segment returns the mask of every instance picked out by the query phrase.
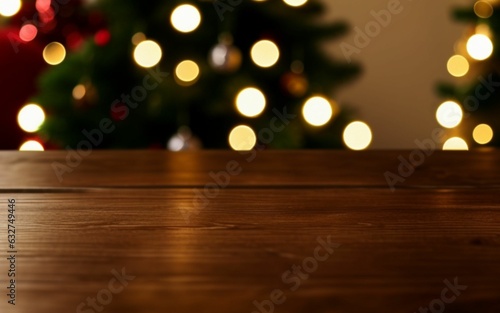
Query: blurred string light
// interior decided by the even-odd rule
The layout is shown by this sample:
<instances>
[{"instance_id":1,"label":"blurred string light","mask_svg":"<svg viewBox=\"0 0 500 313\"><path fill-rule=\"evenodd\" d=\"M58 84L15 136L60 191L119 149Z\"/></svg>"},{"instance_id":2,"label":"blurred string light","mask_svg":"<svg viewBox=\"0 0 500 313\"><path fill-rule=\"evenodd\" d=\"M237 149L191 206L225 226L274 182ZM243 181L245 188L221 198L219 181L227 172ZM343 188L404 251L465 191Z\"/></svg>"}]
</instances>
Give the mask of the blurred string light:
<instances>
[{"instance_id":1,"label":"blurred string light","mask_svg":"<svg viewBox=\"0 0 500 313\"><path fill-rule=\"evenodd\" d=\"M7 17L10 17L18 13L21 8L22 4L20 0L1 0L0 3L0 15Z\"/></svg>"},{"instance_id":2,"label":"blurred string light","mask_svg":"<svg viewBox=\"0 0 500 313\"><path fill-rule=\"evenodd\" d=\"M309 0L283 0L286 4L290 6L297 7L304 5Z\"/></svg>"},{"instance_id":3,"label":"blurred string light","mask_svg":"<svg viewBox=\"0 0 500 313\"><path fill-rule=\"evenodd\" d=\"M488 18L492 16L493 12L493 8L491 4L489 2L485 1L477 1L474 6L474 11L477 16L481 18Z\"/></svg>"},{"instance_id":4,"label":"blurred string light","mask_svg":"<svg viewBox=\"0 0 500 313\"><path fill-rule=\"evenodd\" d=\"M477 34L481 34L486 36L490 38L494 35L493 34L491 28L486 24L478 24L475 28L475 33Z\"/></svg>"},{"instance_id":5,"label":"blurred string light","mask_svg":"<svg viewBox=\"0 0 500 313\"><path fill-rule=\"evenodd\" d=\"M450 138L445 142L443 146L443 150L469 150L468 146L466 142L466 141L459 137L454 137Z\"/></svg>"},{"instance_id":6,"label":"blurred string light","mask_svg":"<svg viewBox=\"0 0 500 313\"><path fill-rule=\"evenodd\" d=\"M200 72L199 66L194 61L190 60L186 60L181 62L176 66L175 73L179 84L184 86L188 86L194 84L197 80L199 76Z\"/></svg>"},{"instance_id":7,"label":"blurred string light","mask_svg":"<svg viewBox=\"0 0 500 313\"><path fill-rule=\"evenodd\" d=\"M333 111L331 103L325 98L320 96L316 96L308 99L305 103L302 110L302 114L307 123L314 126L322 126L328 123L331 119L333 115Z\"/></svg>"},{"instance_id":8,"label":"blurred string light","mask_svg":"<svg viewBox=\"0 0 500 313\"><path fill-rule=\"evenodd\" d=\"M154 41L150 40L144 40L137 45L134 50L133 55L135 62L140 66L145 68L149 68L154 66L158 64L162 57L162 50L158 43Z\"/></svg>"},{"instance_id":9,"label":"blurred string light","mask_svg":"<svg viewBox=\"0 0 500 313\"><path fill-rule=\"evenodd\" d=\"M36 0L36 2L35 6L38 12L43 13L49 11L51 8L51 0Z\"/></svg>"},{"instance_id":10,"label":"blurred string light","mask_svg":"<svg viewBox=\"0 0 500 313\"><path fill-rule=\"evenodd\" d=\"M229 136L229 144L232 149L236 151L248 151L254 148L257 141L256 133L248 126L244 125L239 125L232 129Z\"/></svg>"},{"instance_id":11,"label":"blurred string light","mask_svg":"<svg viewBox=\"0 0 500 313\"><path fill-rule=\"evenodd\" d=\"M367 148L370 144L372 140L372 133L370 127L365 123L360 121L356 121L349 124L345 129L343 133L343 138L345 145L349 148L353 150L363 150Z\"/></svg>"},{"instance_id":12,"label":"blurred string light","mask_svg":"<svg viewBox=\"0 0 500 313\"><path fill-rule=\"evenodd\" d=\"M180 32L187 33L194 31L201 23L201 15L199 10L195 6L187 4L183 4L175 8L171 15L170 21L173 27Z\"/></svg>"},{"instance_id":13,"label":"blurred string light","mask_svg":"<svg viewBox=\"0 0 500 313\"><path fill-rule=\"evenodd\" d=\"M41 126L45 120L45 114L43 110L39 105L35 104L28 104L21 109L18 114L17 120L19 125L21 129L27 132L32 133L38 131Z\"/></svg>"},{"instance_id":14,"label":"blurred string light","mask_svg":"<svg viewBox=\"0 0 500 313\"><path fill-rule=\"evenodd\" d=\"M51 43L50 43L44 48L43 53L43 57L46 62L47 63L51 65L57 65L63 62L66 56L66 50L64 46L60 43L58 42L53 42Z\"/></svg>"},{"instance_id":15,"label":"blurred string light","mask_svg":"<svg viewBox=\"0 0 500 313\"><path fill-rule=\"evenodd\" d=\"M483 34L476 34L471 36L467 42L467 51L472 58L479 61L484 60L490 57L493 51L493 44L490 38Z\"/></svg>"},{"instance_id":16,"label":"blurred string light","mask_svg":"<svg viewBox=\"0 0 500 313\"><path fill-rule=\"evenodd\" d=\"M20 146L19 151L44 151L44 148L42 144L37 141L33 140L30 140L25 142Z\"/></svg>"},{"instance_id":17,"label":"blurred string light","mask_svg":"<svg viewBox=\"0 0 500 313\"><path fill-rule=\"evenodd\" d=\"M467 74L469 70L469 64L468 60L464 57L460 55L454 55L448 60L447 67L448 71L452 76L457 77L461 77Z\"/></svg>"},{"instance_id":18,"label":"blurred string light","mask_svg":"<svg viewBox=\"0 0 500 313\"><path fill-rule=\"evenodd\" d=\"M276 64L280 56L280 52L279 49L275 43L269 40L261 40L254 44L251 49L251 57L253 62L257 65L261 67L266 68L270 67Z\"/></svg>"},{"instance_id":19,"label":"blurred string light","mask_svg":"<svg viewBox=\"0 0 500 313\"><path fill-rule=\"evenodd\" d=\"M86 87L82 84L77 84L79 85L75 86L72 92L72 95L75 100L79 100L83 99L86 93Z\"/></svg>"},{"instance_id":20,"label":"blurred string light","mask_svg":"<svg viewBox=\"0 0 500 313\"><path fill-rule=\"evenodd\" d=\"M247 117L255 117L259 115L264 111L266 104L266 99L263 93L258 89L253 87L249 87L244 89L239 92L235 100L237 111L238 109L239 113Z\"/></svg>"},{"instance_id":21,"label":"blurred string light","mask_svg":"<svg viewBox=\"0 0 500 313\"><path fill-rule=\"evenodd\" d=\"M139 32L135 34L134 34L131 39L132 44L136 46L143 41L147 40L146 39L145 33Z\"/></svg>"},{"instance_id":22,"label":"blurred string light","mask_svg":"<svg viewBox=\"0 0 500 313\"><path fill-rule=\"evenodd\" d=\"M20 39L26 42L29 42L35 39L38 33L38 30L36 26L29 23L22 26L19 32L19 35Z\"/></svg>"},{"instance_id":23,"label":"blurred string light","mask_svg":"<svg viewBox=\"0 0 500 313\"><path fill-rule=\"evenodd\" d=\"M446 101L439 106L436 112L436 119L440 125L446 128L453 128L457 126L461 123L463 117L463 113L462 109L459 104L453 101Z\"/></svg>"},{"instance_id":24,"label":"blurred string light","mask_svg":"<svg viewBox=\"0 0 500 313\"><path fill-rule=\"evenodd\" d=\"M477 126L476 126L474 130L473 131L473 139L479 144L488 144L493 138L494 133L492 129L489 125L485 124L481 124Z\"/></svg>"}]
</instances>

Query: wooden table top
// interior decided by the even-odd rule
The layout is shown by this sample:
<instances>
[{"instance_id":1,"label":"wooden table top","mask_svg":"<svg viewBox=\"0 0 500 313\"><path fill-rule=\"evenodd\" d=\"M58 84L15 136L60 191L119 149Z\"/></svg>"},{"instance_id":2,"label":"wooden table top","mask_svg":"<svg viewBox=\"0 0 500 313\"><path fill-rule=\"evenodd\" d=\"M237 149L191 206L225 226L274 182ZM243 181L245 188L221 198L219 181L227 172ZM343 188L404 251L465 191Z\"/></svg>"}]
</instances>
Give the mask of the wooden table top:
<instances>
[{"instance_id":1,"label":"wooden table top","mask_svg":"<svg viewBox=\"0 0 500 313\"><path fill-rule=\"evenodd\" d=\"M158 313L211 312L252 313L421 312L500 313L500 151L436 152L427 155L403 151L265 151L244 154L225 151L180 152L148 151L96 151L78 160L64 151L48 153L0 152L1 236L0 285L0 312L38 313L67 312L139 312ZM15 272L15 306L8 303L10 290L8 274L13 265ZM8 226L15 226L15 253L9 253ZM8 199L15 199L15 221L8 221ZM422 164L413 168L409 159ZM388 188L388 176L395 189Z\"/></svg>"}]
</instances>

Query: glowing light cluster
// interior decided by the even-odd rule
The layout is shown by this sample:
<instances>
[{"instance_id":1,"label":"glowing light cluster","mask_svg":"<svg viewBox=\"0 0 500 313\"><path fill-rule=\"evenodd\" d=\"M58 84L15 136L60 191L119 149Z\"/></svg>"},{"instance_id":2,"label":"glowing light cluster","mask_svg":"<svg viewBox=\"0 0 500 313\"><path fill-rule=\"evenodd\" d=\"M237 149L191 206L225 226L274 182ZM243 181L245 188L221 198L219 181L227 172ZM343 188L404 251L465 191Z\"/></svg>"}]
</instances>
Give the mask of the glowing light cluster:
<instances>
[{"instance_id":1,"label":"glowing light cluster","mask_svg":"<svg viewBox=\"0 0 500 313\"><path fill-rule=\"evenodd\" d=\"M372 138L372 133L370 127L365 123L360 121L356 121L349 124L345 129L343 133L343 138L345 145L349 148L353 150L363 150L367 148L371 144Z\"/></svg>"},{"instance_id":2,"label":"glowing light cluster","mask_svg":"<svg viewBox=\"0 0 500 313\"><path fill-rule=\"evenodd\" d=\"M72 95L74 99L79 100L83 99L86 94L86 87L82 84L78 84L80 85L75 86L72 92Z\"/></svg>"},{"instance_id":3,"label":"glowing light cluster","mask_svg":"<svg viewBox=\"0 0 500 313\"><path fill-rule=\"evenodd\" d=\"M493 44L490 38L483 34L476 34L471 36L467 42L467 51L472 58L476 60L484 60L488 58L492 55L493 49Z\"/></svg>"},{"instance_id":4,"label":"glowing light cluster","mask_svg":"<svg viewBox=\"0 0 500 313\"><path fill-rule=\"evenodd\" d=\"M44 151L44 148L42 144L35 140L30 140L25 142L20 146L19 151Z\"/></svg>"},{"instance_id":5,"label":"glowing light cluster","mask_svg":"<svg viewBox=\"0 0 500 313\"><path fill-rule=\"evenodd\" d=\"M43 53L43 57L46 62L51 65L57 65L63 62L66 56L66 50L64 46L60 43L58 42L54 42L50 43L44 48Z\"/></svg>"},{"instance_id":6,"label":"glowing light cluster","mask_svg":"<svg viewBox=\"0 0 500 313\"><path fill-rule=\"evenodd\" d=\"M452 76L457 77L461 77L467 74L469 70L469 64L468 60L464 57L460 55L453 55L449 60L447 64L447 67L448 71Z\"/></svg>"},{"instance_id":7,"label":"glowing light cluster","mask_svg":"<svg viewBox=\"0 0 500 313\"><path fill-rule=\"evenodd\" d=\"M488 18L492 16L493 12L493 8L491 4L489 2L485 1L477 1L474 6L474 11L477 16L481 18Z\"/></svg>"},{"instance_id":8,"label":"glowing light cluster","mask_svg":"<svg viewBox=\"0 0 500 313\"><path fill-rule=\"evenodd\" d=\"M194 31L200 25L201 21L201 15L199 10L195 6L187 4L183 4L175 8L171 15L170 21L172 25L176 30L180 32L187 33Z\"/></svg>"},{"instance_id":9,"label":"glowing light cluster","mask_svg":"<svg viewBox=\"0 0 500 313\"><path fill-rule=\"evenodd\" d=\"M476 126L474 130L473 131L473 139L479 144L483 144L481 145L488 144L493 138L494 133L492 129L489 125L485 124L481 124L477 126Z\"/></svg>"},{"instance_id":10,"label":"glowing light cluster","mask_svg":"<svg viewBox=\"0 0 500 313\"><path fill-rule=\"evenodd\" d=\"M45 120L45 114L43 110L39 105L35 104L28 104L21 109L18 114L17 120L19 125L21 129L27 132L32 133L38 131L41 126Z\"/></svg>"},{"instance_id":11,"label":"glowing light cluster","mask_svg":"<svg viewBox=\"0 0 500 313\"><path fill-rule=\"evenodd\" d=\"M250 87L244 89L238 93L235 101L237 109L242 115L249 117L255 117L261 114L265 108L266 104L266 99L263 92L256 88Z\"/></svg>"},{"instance_id":12,"label":"glowing light cluster","mask_svg":"<svg viewBox=\"0 0 500 313\"><path fill-rule=\"evenodd\" d=\"M328 123L331 119L333 115L333 111L331 103L325 98L320 96L316 96L308 99L305 103L302 110L302 114L307 123L314 126L322 126Z\"/></svg>"},{"instance_id":13,"label":"glowing light cluster","mask_svg":"<svg viewBox=\"0 0 500 313\"><path fill-rule=\"evenodd\" d=\"M0 15L7 17L10 17L18 13L21 8L22 4L20 0L1 0L0 3Z\"/></svg>"},{"instance_id":14,"label":"glowing light cluster","mask_svg":"<svg viewBox=\"0 0 500 313\"><path fill-rule=\"evenodd\" d=\"M232 129L229 136L229 144L232 149L236 151L248 151L254 148L257 141L256 133L248 126L244 125L239 125Z\"/></svg>"},{"instance_id":15,"label":"glowing light cluster","mask_svg":"<svg viewBox=\"0 0 500 313\"><path fill-rule=\"evenodd\" d=\"M251 49L251 57L253 62L257 65L261 67L266 68L270 67L276 64L280 56L280 52L278 46L273 42L269 40L261 40L254 44Z\"/></svg>"},{"instance_id":16,"label":"glowing light cluster","mask_svg":"<svg viewBox=\"0 0 500 313\"><path fill-rule=\"evenodd\" d=\"M187 86L194 84L197 80L199 76L200 72L199 66L194 61L190 60L186 60L181 62L176 66L175 72L178 83L182 85Z\"/></svg>"},{"instance_id":17,"label":"glowing light cluster","mask_svg":"<svg viewBox=\"0 0 500 313\"><path fill-rule=\"evenodd\" d=\"M298 7L303 5L307 3L308 0L282 0L288 5L294 7Z\"/></svg>"},{"instance_id":18,"label":"glowing light cluster","mask_svg":"<svg viewBox=\"0 0 500 313\"><path fill-rule=\"evenodd\" d=\"M155 41L149 40L142 41L135 47L133 55L135 62L140 66L145 68L149 68L154 66L158 64L162 57L162 50L158 43L155 42Z\"/></svg>"},{"instance_id":19,"label":"glowing light cluster","mask_svg":"<svg viewBox=\"0 0 500 313\"><path fill-rule=\"evenodd\" d=\"M23 25L20 30L19 35L20 39L26 42L29 42L36 38L37 34L38 34L38 30L36 26L28 23L28 24Z\"/></svg>"},{"instance_id":20,"label":"glowing light cluster","mask_svg":"<svg viewBox=\"0 0 500 313\"><path fill-rule=\"evenodd\" d=\"M461 123L463 116L463 111L459 104L455 102L451 101L446 101L439 106L436 113L436 119L440 125L446 128L453 128L457 126Z\"/></svg>"},{"instance_id":21,"label":"glowing light cluster","mask_svg":"<svg viewBox=\"0 0 500 313\"><path fill-rule=\"evenodd\" d=\"M451 138L450 138L445 142L443 146L443 150L469 150L468 146L465 140L459 137L453 137Z\"/></svg>"}]
</instances>

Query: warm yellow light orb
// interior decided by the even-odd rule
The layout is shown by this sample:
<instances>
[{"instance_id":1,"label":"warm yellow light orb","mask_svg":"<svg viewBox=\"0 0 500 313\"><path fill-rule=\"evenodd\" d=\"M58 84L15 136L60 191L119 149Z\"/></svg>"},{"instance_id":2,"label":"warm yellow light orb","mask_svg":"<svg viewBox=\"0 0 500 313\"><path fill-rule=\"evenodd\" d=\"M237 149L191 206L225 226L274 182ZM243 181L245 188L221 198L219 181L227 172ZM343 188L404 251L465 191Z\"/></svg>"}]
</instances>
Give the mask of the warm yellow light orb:
<instances>
[{"instance_id":1,"label":"warm yellow light orb","mask_svg":"<svg viewBox=\"0 0 500 313\"><path fill-rule=\"evenodd\" d=\"M201 22L201 15L199 11L195 6L187 4L179 6L175 8L171 15L171 23L174 28L179 31L185 33L191 32L195 30L199 26Z\"/></svg>"},{"instance_id":2,"label":"warm yellow light orb","mask_svg":"<svg viewBox=\"0 0 500 313\"><path fill-rule=\"evenodd\" d=\"M150 40L144 40L137 45L134 50L134 59L137 64L142 67L147 68L153 67L159 63L162 57L162 50L158 43L154 41Z\"/></svg>"},{"instance_id":3,"label":"warm yellow light orb","mask_svg":"<svg viewBox=\"0 0 500 313\"><path fill-rule=\"evenodd\" d=\"M192 85L198 79L200 72L199 66L194 61L188 60L186 60L179 63L176 68L175 71L176 76L182 85Z\"/></svg>"},{"instance_id":4,"label":"warm yellow light orb","mask_svg":"<svg viewBox=\"0 0 500 313\"><path fill-rule=\"evenodd\" d=\"M461 77L467 74L469 70L469 64L468 60L464 57L460 55L454 55L448 60L447 67L448 71L452 76L457 77Z\"/></svg>"},{"instance_id":5,"label":"warm yellow light orb","mask_svg":"<svg viewBox=\"0 0 500 313\"><path fill-rule=\"evenodd\" d=\"M322 97L317 96L311 98L306 101L304 105L302 110L302 114L305 120L310 124L314 126L322 126L326 124L331 120L333 113L332 106L330 102L326 99Z\"/></svg>"},{"instance_id":6,"label":"warm yellow light orb","mask_svg":"<svg viewBox=\"0 0 500 313\"><path fill-rule=\"evenodd\" d=\"M80 100L84 97L86 93L86 89L84 85L82 84L78 84L80 85L75 86L72 92L73 99Z\"/></svg>"},{"instance_id":7,"label":"warm yellow light orb","mask_svg":"<svg viewBox=\"0 0 500 313\"><path fill-rule=\"evenodd\" d=\"M134 44L132 45L137 45L143 41L147 40L146 39L145 33L139 32L137 33L136 33L132 36L131 41Z\"/></svg>"},{"instance_id":8,"label":"warm yellow light orb","mask_svg":"<svg viewBox=\"0 0 500 313\"><path fill-rule=\"evenodd\" d=\"M474 11L478 17L483 18L488 18L492 16L493 12L493 8L491 4L489 2L485 1L477 1L474 6Z\"/></svg>"},{"instance_id":9,"label":"warm yellow light orb","mask_svg":"<svg viewBox=\"0 0 500 313\"><path fill-rule=\"evenodd\" d=\"M66 50L64 46L60 43L58 42L54 42L50 43L44 48L43 53L43 57L46 62L51 65L57 65L63 62L66 56Z\"/></svg>"},{"instance_id":10,"label":"warm yellow light orb","mask_svg":"<svg viewBox=\"0 0 500 313\"><path fill-rule=\"evenodd\" d=\"M494 133L492 129L489 125L485 124L481 124L477 126L476 126L473 132L473 139L479 144L488 144L493 138Z\"/></svg>"},{"instance_id":11,"label":"warm yellow light orb","mask_svg":"<svg viewBox=\"0 0 500 313\"><path fill-rule=\"evenodd\" d=\"M30 140L25 142L20 146L19 151L44 151L44 148L42 144L41 145L38 141L32 140Z\"/></svg>"},{"instance_id":12,"label":"warm yellow light orb","mask_svg":"<svg viewBox=\"0 0 500 313\"><path fill-rule=\"evenodd\" d=\"M372 133L370 127L365 123L360 121L356 121L349 124L345 129L343 133L343 138L345 145L349 148L353 150L363 150L367 148L370 144L372 140Z\"/></svg>"},{"instance_id":13,"label":"warm yellow light orb","mask_svg":"<svg viewBox=\"0 0 500 313\"><path fill-rule=\"evenodd\" d=\"M436 119L440 125L446 128L453 128L457 126L461 123L463 116L463 111L459 104L453 101L446 101L439 106L436 112Z\"/></svg>"},{"instance_id":14,"label":"warm yellow light orb","mask_svg":"<svg viewBox=\"0 0 500 313\"><path fill-rule=\"evenodd\" d=\"M309 0L283 0L286 4L290 6L297 7L304 5Z\"/></svg>"},{"instance_id":15,"label":"warm yellow light orb","mask_svg":"<svg viewBox=\"0 0 500 313\"><path fill-rule=\"evenodd\" d=\"M481 34L477 34L472 36L471 36L467 42L467 51L472 58L476 60L484 60L490 57L493 51L493 44L491 40L488 36Z\"/></svg>"},{"instance_id":16,"label":"warm yellow light orb","mask_svg":"<svg viewBox=\"0 0 500 313\"><path fill-rule=\"evenodd\" d=\"M257 65L261 67L266 68L270 67L276 64L280 56L280 52L279 49L275 43L269 40L261 40L254 44L251 50L251 57L253 62Z\"/></svg>"},{"instance_id":17,"label":"warm yellow light orb","mask_svg":"<svg viewBox=\"0 0 500 313\"><path fill-rule=\"evenodd\" d=\"M43 110L39 105L35 104L28 104L21 109L18 114L17 119L20 128L26 132L32 133L38 131L41 126L45 120L45 114Z\"/></svg>"},{"instance_id":18,"label":"warm yellow light orb","mask_svg":"<svg viewBox=\"0 0 500 313\"><path fill-rule=\"evenodd\" d=\"M229 144L232 149L238 151L248 151L254 148L257 141L256 133L249 127L245 125L241 125L236 127L230 132L229 139Z\"/></svg>"},{"instance_id":19,"label":"warm yellow light orb","mask_svg":"<svg viewBox=\"0 0 500 313\"><path fill-rule=\"evenodd\" d=\"M468 146L466 142L461 138L457 137L454 137L450 138L445 142L443 146L443 150L468 150Z\"/></svg>"},{"instance_id":20,"label":"warm yellow light orb","mask_svg":"<svg viewBox=\"0 0 500 313\"><path fill-rule=\"evenodd\" d=\"M238 111L243 115L249 117L255 117L261 114L265 108L266 104L266 99L263 92L256 88L250 87L246 88L239 92L236 98L236 106Z\"/></svg>"},{"instance_id":21,"label":"warm yellow light orb","mask_svg":"<svg viewBox=\"0 0 500 313\"><path fill-rule=\"evenodd\" d=\"M20 0L1 0L0 3L0 15L7 17L10 17L14 15L19 12L20 9L22 4Z\"/></svg>"}]
</instances>

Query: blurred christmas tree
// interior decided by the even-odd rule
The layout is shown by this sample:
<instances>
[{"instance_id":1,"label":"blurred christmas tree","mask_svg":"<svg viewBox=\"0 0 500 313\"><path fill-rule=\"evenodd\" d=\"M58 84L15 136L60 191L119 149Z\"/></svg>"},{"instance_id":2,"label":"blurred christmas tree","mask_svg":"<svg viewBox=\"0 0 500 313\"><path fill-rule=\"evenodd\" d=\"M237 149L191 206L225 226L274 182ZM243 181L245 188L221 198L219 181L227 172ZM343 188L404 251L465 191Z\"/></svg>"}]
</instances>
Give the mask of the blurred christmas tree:
<instances>
[{"instance_id":1,"label":"blurred christmas tree","mask_svg":"<svg viewBox=\"0 0 500 313\"><path fill-rule=\"evenodd\" d=\"M500 146L500 138L493 135L500 130L500 61L500 50L496 49L500 44L500 12L497 1L482 0L474 2L473 6L465 8L459 8L454 11L454 16L457 20L469 24L462 39L455 46L455 54L449 60L447 65L449 73L462 83L458 86L448 83L441 83L438 88L440 95L448 99L439 106L436 116L442 126L450 129L450 138L444 143L444 149L457 149L464 150L471 146L487 145Z\"/></svg>"},{"instance_id":2,"label":"blurred christmas tree","mask_svg":"<svg viewBox=\"0 0 500 313\"><path fill-rule=\"evenodd\" d=\"M174 150L196 147L215 148L228 148L228 137L232 148L245 150L254 146L253 137L261 144L279 148L333 148L342 146L342 132L349 122L349 112L329 98L338 87L359 72L358 67L338 62L323 53L320 43L344 34L348 27L342 23L320 24L323 6L314 0L260 1L187 1L87 0L74 10L74 14L87 16L94 28L89 38L87 31L66 32L66 40L49 44L44 51L45 60L54 66L41 77L39 94L32 99L43 107L47 117L39 133L42 138L61 147L75 147L84 140L90 140L96 148L130 148L167 147ZM66 56L68 42L73 47Z\"/></svg>"}]
</instances>

